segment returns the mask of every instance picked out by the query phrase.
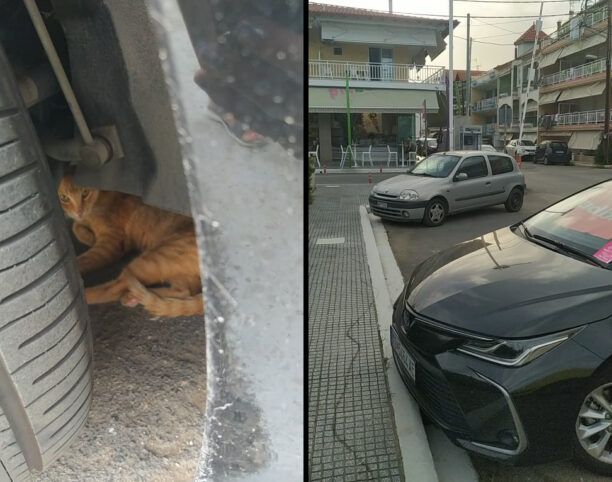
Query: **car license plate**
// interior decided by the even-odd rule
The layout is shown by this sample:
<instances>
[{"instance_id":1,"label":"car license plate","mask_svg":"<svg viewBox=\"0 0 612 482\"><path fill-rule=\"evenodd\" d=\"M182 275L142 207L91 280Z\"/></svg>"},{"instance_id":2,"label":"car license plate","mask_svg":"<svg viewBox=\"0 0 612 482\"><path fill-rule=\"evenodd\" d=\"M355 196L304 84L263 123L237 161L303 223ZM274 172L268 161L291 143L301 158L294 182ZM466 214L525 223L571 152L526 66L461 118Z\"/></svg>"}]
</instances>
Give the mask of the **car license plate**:
<instances>
[{"instance_id":1,"label":"car license plate","mask_svg":"<svg viewBox=\"0 0 612 482\"><path fill-rule=\"evenodd\" d=\"M387 208L387 203L385 202L377 202L378 207L383 208Z\"/></svg>"},{"instance_id":2,"label":"car license plate","mask_svg":"<svg viewBox=\"0 0 612 482\"><path fill-rule=\"evenodd\" d=\"M562 151L555 151L555 153L559 154L563 154L566 152Z\"/></svg>"},{"instance_id":3,"label":"car license plate","mask_svg":"<svg viewBox=\"0 0 612 482\"><path fill-rule=\"evenodd\" d=\"M402 366L407 372L412 381L415 382L416 374L416 363L405 348L400 342L395 330L391 330L391 338L392 346Z\"/></svg>"}]
</instances>

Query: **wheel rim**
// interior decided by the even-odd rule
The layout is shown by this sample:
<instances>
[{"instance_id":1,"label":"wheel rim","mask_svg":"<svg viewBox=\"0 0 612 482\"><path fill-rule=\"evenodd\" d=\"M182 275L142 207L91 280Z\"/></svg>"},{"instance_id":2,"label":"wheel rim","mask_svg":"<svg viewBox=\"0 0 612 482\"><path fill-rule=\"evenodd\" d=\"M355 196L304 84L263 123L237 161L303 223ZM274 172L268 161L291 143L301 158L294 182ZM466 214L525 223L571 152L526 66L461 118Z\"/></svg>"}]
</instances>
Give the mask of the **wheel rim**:
<instances>
[{"instance_id":1,"label":"wheel rim","mask_svg":"<svg viewBox=\"0 0 612 482\"><path fill-rule=\"evenodd\" d=\"M585 452L595 459L608 464L612 464L612 442L610 442L612 434L612 383L608 383L597 388L587 395L581 406L576 423L576 433L578 440Z\"/></svg>"},{"instance_id":2,"label":"wheel rim","mask_svg":"<svg viewBox=\"0 0 612 482\"><path fill-rule=\"evenodd\" d=\"M440 222L444 219L444 208L440 202L435 202L437 203L432 204L429 210L429 218L432 223L436 223L436 224Z\"/></svg>"},{"instance_id":3,"label":"wheel rim","mask_svg":"<svg viewBox=\"0 0 612 482\"><path fill-rule=\"evenodd\" d=\"M518 209L520 206L521 201L521 197L520 193L515 192L512 196L510 202L512 208L514 209Z\"/></svg>"}]
</instances>

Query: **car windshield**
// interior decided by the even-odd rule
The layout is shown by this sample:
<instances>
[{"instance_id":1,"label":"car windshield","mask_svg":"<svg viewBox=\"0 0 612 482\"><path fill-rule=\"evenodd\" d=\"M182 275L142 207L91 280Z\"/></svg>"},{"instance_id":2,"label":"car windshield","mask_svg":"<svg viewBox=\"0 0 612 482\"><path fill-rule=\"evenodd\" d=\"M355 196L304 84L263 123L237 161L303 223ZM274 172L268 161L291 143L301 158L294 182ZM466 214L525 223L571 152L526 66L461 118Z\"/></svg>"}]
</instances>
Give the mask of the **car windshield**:
<instances>
[{"instance_id":1,"label":"car windshield","mask_svg":"<svg viewBox=\"0 0 612 482\"><path fill-rule=\"evenodd\" d=\"M412 175L442 178L447 177L452 171L460 159L461 156L441 154L435 154L418 163L408 174Z\"/></svg>"},{"instance_id":2,"label":"car windshield","mask_svg":"<svg viewBox=\"0 0 612 482\"><path fill-rule=\"evenodd\" d=\"M612 269L612 179L583 191L552 206L534 216L523 223L528 235L543 241L550 241L558 246L581 254L592 259L599 264Z\"/></svg>"},{"instance_id":3,"label":"car windshield","mask_svg":"<svg viewBox=\"0 0 612 482\"><path fill-rule=\"evenodd\" d=\"M550 146L551 146L552 149L559 150L563 150L565 151L567 147L567 145L562 143L552 142Z\"/></svg>"},{"instance_id":4,"label":"car windshield","mask_svg":"<svg viewBox=\"0 0 612 482\"><path fill-rule=\"evenodd\" d=\"M428 146L431 147L437 147L437 140L435 139L428 139L427 142Z\"/></svg>"},{"instance_id":5,"label":"car windshield","mask_svg":"<svg viewBox=\"0 0 612 482\"><path fill-rule=\"evenodd\" d=\"M524 140L519 143L523 146L533 146L535 145L533 141L528 140Z\"/></svg>"}]
</instances>

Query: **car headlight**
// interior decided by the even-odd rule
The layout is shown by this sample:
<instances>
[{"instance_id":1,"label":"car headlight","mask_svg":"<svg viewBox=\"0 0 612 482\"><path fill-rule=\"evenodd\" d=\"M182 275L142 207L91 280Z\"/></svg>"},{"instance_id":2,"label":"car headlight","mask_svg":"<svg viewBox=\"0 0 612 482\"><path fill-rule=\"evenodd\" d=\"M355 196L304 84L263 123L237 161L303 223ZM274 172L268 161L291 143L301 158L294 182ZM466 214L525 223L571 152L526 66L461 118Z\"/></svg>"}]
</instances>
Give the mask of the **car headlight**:
<instances>
[{"instance_id":1,"label":"car headlight","mask_svg":"<svg viewBox=\"0 0 612 482\"><path fill-rule=\"evenodd\" d=\"M508 366L522 366L532 361L556 347L576 334L581 329L573 329L551 335L523 340L470 340L457 349L457 351L501 365Z\"/></svg>"},{"instance_id":2,"label":"car headlight","mask_svg":"<svg viewBox=\"0 0 612 482\"><path fill-rule=\"evenodd\" d=\"M399 198L403 200L418 200L419 196L417 192L413 190L407 189L404 190L400 192Z\"/></svg>"}]
</instances>

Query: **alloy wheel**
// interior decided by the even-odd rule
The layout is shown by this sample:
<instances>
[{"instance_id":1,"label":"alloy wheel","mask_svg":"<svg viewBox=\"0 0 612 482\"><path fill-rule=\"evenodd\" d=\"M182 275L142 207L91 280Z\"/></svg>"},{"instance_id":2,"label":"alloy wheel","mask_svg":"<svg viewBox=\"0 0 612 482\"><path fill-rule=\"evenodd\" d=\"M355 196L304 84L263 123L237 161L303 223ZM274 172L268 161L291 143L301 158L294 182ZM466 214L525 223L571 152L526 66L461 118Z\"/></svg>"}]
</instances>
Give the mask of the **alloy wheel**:
<instances>
[{"instance_id":1,"label":"alloy wheel","mask_svg":"<svg viewBox=\"0 0 612 482\"><path fill-rule=\"evenodd\" d=\"M610 440L612 436L612 383L608 383L597 388L587 395L581 406L576 423L576 434L580 444L587 454L599 461L608 464L612 464L612 443Z\"/></svg>"},{"instance_id":2,"label":"alloy wheel","mask_svg":"<svg viewBox=\"0 0 612 482\"><path fill-rule=\"evenodd\" d=\"M437 224L441 223L445 215L445 211L444 207L441 202L436 202L432 204L429 210L429 218L432 223Z\"/></svg>"}]
</instances>

